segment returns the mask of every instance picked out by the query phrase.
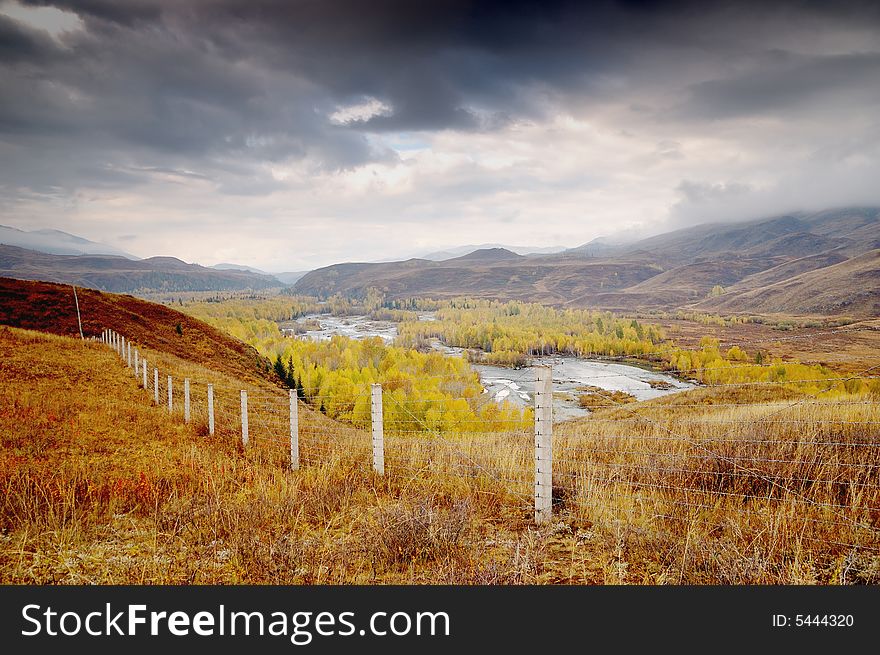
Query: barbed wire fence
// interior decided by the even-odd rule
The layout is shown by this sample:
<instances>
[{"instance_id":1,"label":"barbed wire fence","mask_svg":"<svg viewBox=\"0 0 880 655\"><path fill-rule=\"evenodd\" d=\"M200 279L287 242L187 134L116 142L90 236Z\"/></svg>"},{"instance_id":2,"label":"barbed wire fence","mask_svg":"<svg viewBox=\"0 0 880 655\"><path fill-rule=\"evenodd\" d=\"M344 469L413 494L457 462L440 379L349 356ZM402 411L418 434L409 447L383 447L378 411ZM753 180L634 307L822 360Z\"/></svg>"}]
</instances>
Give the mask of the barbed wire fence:
<instances>
[{"instance_id":1,"label":"barbed wire fence","mask_svg":"<svg viewBox=\"0 0 880 655\"><path fill-rule=\"evenodd\" d=\"M644 405L592 386L589 391L601 400L583 421L554 423L552 369L543 365L511 374L512 383L533 384L534 424L504 417L493 422L491 431L474 418L473 410L446 406L438 400L408 399L405 394L378 384L364 385L345 409L351 416L358 405L369 421L359 427L331 419L314 407L335 407L341 400L333 395L313 395L303 404L294 390L275 390L223 380L208 369L193 367L194 374L179 380L116 331L104 330L99 340L115 350L152 403L212 436L233 441L246 452L262 451L267 460L291 470L339 463L403 482L440 476L460 481L468 493L480 495L544 525L560 518L690 538L695 535L753 546L760 540L769 547L880 553L880 401L872 391L835 397L829 392L846 388L852 381L875 380L879 366L869 367L853 375L801 380L767 380L712 384L709 388L732 389L733 399L698 403L685 398ZM797 397L742 399L742 390L808 384ZM496 402L486 392L473 405ZM636 388L615 388L626 393Z\"/></svg>"}]
</instances>

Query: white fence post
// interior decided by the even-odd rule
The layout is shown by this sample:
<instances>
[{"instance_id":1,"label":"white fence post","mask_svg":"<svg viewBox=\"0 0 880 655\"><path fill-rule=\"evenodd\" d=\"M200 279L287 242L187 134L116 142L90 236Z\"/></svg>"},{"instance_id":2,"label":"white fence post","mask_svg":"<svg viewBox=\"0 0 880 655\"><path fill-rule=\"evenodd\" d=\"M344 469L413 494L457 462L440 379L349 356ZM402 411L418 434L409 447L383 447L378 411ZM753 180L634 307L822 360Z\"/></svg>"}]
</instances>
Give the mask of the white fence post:
<instances>
[{"instance_id":1,"label":"white fence post","mask_svg":"<svg viewBox=\"0 0 880 655\"><path fill-rule=\"evenodd\" d=\"M299 456L298 421L298 403L296 391L292 389L289 391L290 413L290 464L292 470L298 470L300 465Z\"/></svg>"},{"instance_id":2,"label":"white fence post","mask_svg":"<svg viewBox=\"0 0 880 655\"><path fill-rule=\"evenodd\" d=\"M154 367L154 401L155 405L159 406L159 373L158 369Z\"/></svg>"},{"instance_id":3,"label":"white fence post","mask_svg":"<svg viewBox=\"0 0 880 655\"><path fill-rule=\"evenodd\" d=\"M139 371L139 352L137 348L135 348L134 353L134 376L137 381Z\"/></svg>"},{"instance_id":4,"label":"white fence post","mask_svg":"<svg viewBox=\"0 0 880 655\"><path fill-rule=\"evenodd\" d=\"M172 376L168 374L167 379L167 394L168 412L171 413L173 412L173 403L172 380Z\"/></svg>"},{"instance_id":5,"label":"white fence post","mask_svg":"<svg viewBox=\"0 0 880 655\"><path fill-rule=\"evenodd\" d=\"M535 511L535 521L539 524L549 522L552 517L552 373L551 367L536 367L535 406L535 484L534 489Z\"/></svg>"},{"instance_id":6,"label":"white fence post","mask_svg":"<svg viewBox=\"0 0 880 655\"><path fill-rule=\"evenodd\" d=\"M214 408L214 395L213 384L208 383L207 388L208 412L208 419L209 435L213 436L215 433Z\"/></svg>"},{"instance_id":7,"label":"white fence post","mask_svg":"<svg viewBox=\"0 0 880 655\"><path fill-rule=\"evenodd\" d=\"M145 357L142 361L142 368L143 386L144 390L148 390L148 378L147 380L148 372L148 362Z\"/></svg>"},{"instance_id":8,"label":"white fence post","mask_svg":"<svg viewBox=\"0 0 880 655\"><path fill-rule=\"evenodd\" d=\"M190 381L187 377L184 381L184 417L185 423L190 423Z\"/></svg>"},{"instance_id":9,"label":"white fence post","mask_svg":"<svg viewBox=\"0 0 880 655\"><path fill-rule=\"evenodd\" d=\"M124 362L125 356L125 336L120 336L118 344L119 345L118 352L120 357Z\"/></svg>"},{"instance_id":10,"label":"white fence post","mask_svg":"<svg viewBox=\"0 0 880 655\"><path fill-rule=\"evenodd\" d=\"M130 369L132 366L132 353L131 344L129 340L127 343L127 351L126 355L127 359L127 365Z\"/></svg>"},{"instance_id":11,"label":"white fence post","mask_svg":"<svg viewBox=\"0 0 880 655\"><path fill-rule=\"evenodd\" d=\"M381 384L371 384L371 412L372 434L373 458L373 468L379 475L384 475L384 442L383 419L382 396L382 389Z\"/></svg>"},{"instance_id":12,"label":"white fence post","mask_svg":"<svg viewBox=\"0 0 880 655\"><path fill-rule=\"evenodd\" d=\"M247 447L249 439L248 424L247 392L245 390L241 390L241 433L242 447Z\"/></svg>"}]
</instances>

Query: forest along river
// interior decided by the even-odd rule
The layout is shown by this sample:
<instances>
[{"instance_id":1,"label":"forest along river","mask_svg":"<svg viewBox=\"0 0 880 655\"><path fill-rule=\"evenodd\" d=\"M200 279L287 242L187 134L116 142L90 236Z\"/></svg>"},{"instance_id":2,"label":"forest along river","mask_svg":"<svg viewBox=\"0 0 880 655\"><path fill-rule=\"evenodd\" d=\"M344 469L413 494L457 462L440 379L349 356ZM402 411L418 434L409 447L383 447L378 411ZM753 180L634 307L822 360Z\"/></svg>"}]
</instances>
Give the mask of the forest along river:
<instances>
[{"instance_id":1,"label":"forest along river","mask_svg":"<svg viewBox=\"0 0 880 655\"><path fill-rule=\"evenodd\" d=\"M586 416L589 412L578 405L579 388L588 385L610 391L622 391L630 394L638 400L646 400L693 388L694 384L679 380L669 375L631 365L565 356L534 358L534 365L549 365L553 366L554 419L559 421ZM289 335L318 340L328 340L335 334L357 339L379 336L388 344L397 336L397 328L394 322L372 320L365 316L338 316L323 314L313 314L280 324L282 331ZM478 373L485 389L497 402L508 401L519 406L533 404L534 375L531 369L514 369L482 364L472 364L472 368ZM465 349L447 346L434 339L432 346L438 351L451 356L460 356ZM302 324L320 324L320 329L303 329ZM425 313L419 320L433 320L433 315ZM298 322L300 329L293 329Z\"/></svg>"}]
</instances>

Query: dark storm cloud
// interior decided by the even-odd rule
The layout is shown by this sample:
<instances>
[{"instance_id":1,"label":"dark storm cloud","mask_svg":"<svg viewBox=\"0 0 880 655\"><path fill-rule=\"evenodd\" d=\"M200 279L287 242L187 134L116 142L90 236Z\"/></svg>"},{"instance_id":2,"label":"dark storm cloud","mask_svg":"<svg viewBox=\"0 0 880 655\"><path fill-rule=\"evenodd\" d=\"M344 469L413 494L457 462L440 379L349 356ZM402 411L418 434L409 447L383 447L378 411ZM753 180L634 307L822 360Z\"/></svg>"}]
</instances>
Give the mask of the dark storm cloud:
<instances>
[{"instance_id":1,"label":"dark storm cloud","mask_svg":"<svg viewBox=\"0 0 880 655\"><path fill-rule=\"evenodd\" d=\"M682 116L688 118L716 119L754 115L796 115L829 103L833 106L843 101L850 104L868 102L874 107L880 100L880 52L825 56L806 57L771 51L763 60L763 64L753 72L724 79L705 81L691 87L689 100L682 108Z\"/></svg>"},{"instance_id":2,"label":"dark storm cloud","mask_svg":"<svg viewBox=\"0 0 880 655\"><path fill-rule=\"evenodd\" d=\"M232 193L266 192L275 186L263 168L267 163L302 160L319 169L341 169L396 156L371 142L370 134L401 131L494 130L520 119L541 120L550 107L589 112L591 107L614 101L683 123L754 113L799 110L827 92L877 87L878 53L807 57L790 53L761 37L769 29L808 32L823 23L855 29L876 23L878 13L871 3L849 3L785 2L765 10L742 3L564 2L509 2L378 0L301 0L295 1L57 0L27 3L75 12L84 27L56 37L0 16L0 137L25 160L3 166L4 185L61 185L130 183L160 168L197 171ZM376 98L391 110L339 125L328 118L337 107ZM718 69L709 79L682 80L680 71L702 57L704 67ZM681 89L673 109L654 107L650 90ZM758 52L752 66L730 72L725 64ZM89 160L89 166L72 166L71 158Z\"/></svg>"},{"instance_id":3,"label":"dark storm cloud","mask_svg":"<svg viewBox=\"0 0 880 655\"><path fill-rule=\"evenodd\" d=\"M54 49L48 36L37 31L22 29L20 25L6 16L0 14L0 61L11 62L29 61L43 59Z\"/></svg>"}]
</instances>

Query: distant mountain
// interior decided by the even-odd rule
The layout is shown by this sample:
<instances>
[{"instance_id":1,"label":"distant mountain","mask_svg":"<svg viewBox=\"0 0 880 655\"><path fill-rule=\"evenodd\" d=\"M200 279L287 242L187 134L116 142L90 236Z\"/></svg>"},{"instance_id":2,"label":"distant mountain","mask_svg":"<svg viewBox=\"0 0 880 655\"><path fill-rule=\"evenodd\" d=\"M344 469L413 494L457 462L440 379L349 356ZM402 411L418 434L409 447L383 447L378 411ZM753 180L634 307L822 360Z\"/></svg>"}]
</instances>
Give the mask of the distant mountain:
<instances>
[{"instance_id":1,"label":"distant mountain","mask_svg":"<svg viewBox=\"0 0 880 655\"><path fill-rule=\"evenodd\" d=\"M442 261L459 257L478 250L495 249L500 248L521 255L544 254L552 254L560 252L566 249L562 246L544 247L514 246L499 244L481 244L479 245L466 245L418 255L416 258L432 261Z\"/></svg>"},{"instance_id":2,"label":"distant mountain","mask_svg":"<svg viewBox=\"0 0 880 655\"><path fill-rule=\"evenodd\" d=\"M471 261L475 262L479 261L492 262L518 260L524 259L524 256L500 247L488 248L479 249L448 261L467 262Z\"/></svg>"},{"instance_id":3,"label":"distant mountain","mask_svg":"<svg viewBox=\"0 0 880 655\"><path fill-rule=\"evenodd\" d=\"M625 244L601 238L560 253L524 257L505 247L482 248L444 261L430 261L425 258L397 262L337 264L312 271L295 282L293 292L322 296L336 294L361 297L370 286L380 289L388 298L468 296L541 302L560 306L591 307L629 311L690 307L727 312L773 312L807 314L844 312L851 316L880 315L880 304L874 302L880 259L867 255L880 249L880 208L848 208L809 213L803 212L734 223L703 224ZM718 286L726 291L717 297L707 298Z\"/></svg>"},{"instance_id":4,"label":"distant mountain","mask_svg":"<svg viewBox=\"0 0 880 655\"><path fill-rule=\"evenodd\" d=\"M220 263L209 267L214 269L223 271L232 270L243 271L270 276L271 274L259 269L243 265L230 263Z\"/></svg>"},{"instance_id":5,"label":"distant mountain","mask_svg":"<svg viewBox=\"0 0 880 655\"><path fill-rule=\"evenodd\" d=\"M670 264L680 264L703 260L746 256L796 258L820 253L843 246L849 247L851 254L859 254L875 247L880 235L880 208L853 208L810 213L800 213L735 223L708 223L667 233L638 241L623 247L616 252L629 254L640 252L647 254L659 262Z\"/></svg>"},{"instance_id":6,"label":"distant mountain","mask_svg":"<svg viewBox=\"0 0 880 655\"><path fill-rule=\"evenodd\" d=\"M285 272L274 274L273 276L284 284L287 285L291 285L293 284L309 272L310 271L300 271L296 272Z\"/></svg>"},{"instance_id":7,"label":"distant mountain","mask_svg":"<svg viewBox=\"0 0 880 655\"><path fill-rule=\"evenodd\" d=\"M0 225L0 245L13 246L50 254L75 255L97 254L118 256L133 260L137 258L117 248L101 243L92 241L58 230L49 229L26 231L11 227Z\"/></svg>"},{"instance_id":8,"label":"distant mountain","mask_svg":"<svg viewBox=\"0 0 880 655\"><path fill-rule=\"evenodd\" d=\"M123 257L104 255L57 255L3 245L0 249L0 276L18 279L66 283L112 292L127 293L193 291L225 291L279 287L281 282L270 276L235 270L218 270L184 262L172 257L157 257L141 260L130 260Z\"/></svg>"},{"instance_id":9,"label":"distant mountain","mask_svg":"<svg viewBox=\"0 0 880 655\"><path fill-rule=\"evenodd\" d=\"M370 286L378 288L390 298L429 297L444 298L466 295L475 297L528 300L550 304L564 304L574 297L588 293L592 289L621 289L656 275L661 270L651 264L636 260L605 262L549 255L535 258L520 256L502 249L488 249L457 258L439 262L417 259L387 263L345 263L317 269L302 277L292 288L295 293L325 297L338 293L352 297L362 296Z\"/></svg>"},{"instance_id":10,"label":"distant mountain","mask_svg":"<svg viewBox=\"0 0 880 655\"><path fill-rule=\"evenodd\" d=\"M622 249L626 244L632 242L621 239L615 239L607 237L597 237L589 242L574 248L566 249L565 253L582 254L589 256L606 256Z\"/></svg>"}]
</instances>

